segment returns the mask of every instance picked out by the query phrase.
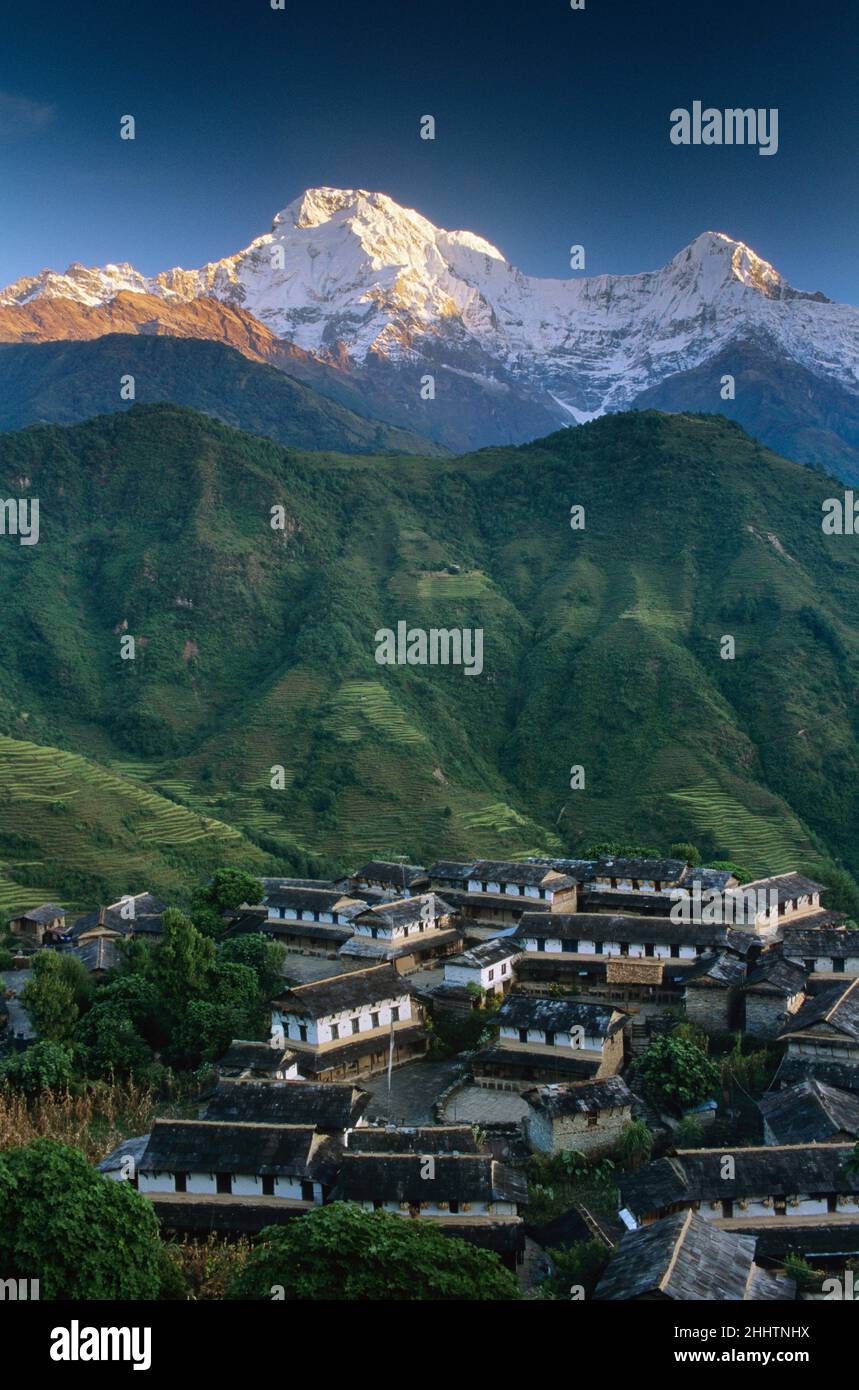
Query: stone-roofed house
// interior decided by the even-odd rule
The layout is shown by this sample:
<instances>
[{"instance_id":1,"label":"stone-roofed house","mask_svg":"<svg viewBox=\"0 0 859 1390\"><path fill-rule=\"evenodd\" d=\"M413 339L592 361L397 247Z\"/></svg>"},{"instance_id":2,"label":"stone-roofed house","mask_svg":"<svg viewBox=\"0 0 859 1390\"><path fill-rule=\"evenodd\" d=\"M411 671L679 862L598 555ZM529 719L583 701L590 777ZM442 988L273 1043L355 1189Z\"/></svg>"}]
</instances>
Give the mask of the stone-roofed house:
<instances>
[{"instance_id":1,"label":"stone-roofed house","mask_svg":"<svg viewBox=\"0 0 859 1390\"><path fill-rule=\"evenodd\" d=\"M634 893L661 893L682 883L688 870L686 861L675 859L659 859L604 857L596 862L593 868L590 883L595 891Z\"/></svg>"},{"instance_id":2,"label":"stone-roofed house","mask_svg":"<svg viewBox=\"0 0 859 1390\"><path fill-rule=\"evenodd\" d=\"M700 959L710 954L726 940L726 928L693 922L687 923L640 913L613 914L584 912L535 914L525 913L510 939L523 954L517 965L517 978L524 986L538 988L553 984L571 984L616 1002L679 1002L685 981Z\"/></svg>"},{"instance_id":3,"label":"stone-roofed house","mask_svg":"<svg viewBox=\"0 0 859 1390\"><path fill-rule=\"evenodd\" d=\"M421 866L411 865L395 861L370 861L347 877L345 882L350 890L379 889L400 897L409 897L416 893L423 893L431 886L427 870Z\"/></svg>"},{"instance_id":4,"label":"stone-roofed house","mask_svg":"<svg viewBox=\"0 0 859 1390\"><path fill-rule=\"evenodd\" d=\"M596 1155L607 1153L615 1146L625 1125L632 1119L633 1095L622 1078L614 1074L601 1080L568 1084L554 1084L524 1091L523 1097L532 1109L526 1119L528 1139L533 1149L543 1152L576 1151Z\"/></svg>"},{"instance_id":5,"label":"stone-roofed house","mask_svg":"<svg viewBox=\"0 0 859 1390\"><path fill-rule=\"evenodd\" d=\"M488 941L467 949L446 959L444 966L444 980L440 990L448 992L457 992L469 999L469 1005L479 1003L479 998L472 998L469 994L469 987L482 991L483 995L505 994L513 983L515 965L520 952L508 936Z\"/></svg>"},{"instance_id":6,"label":"stone-roofed house","mask_svg":"<svg viewBox=\"0 0 859 1390\"><path fill-rule=\"evenodd\" d=\"M687 1018L690 1023L712 1036L728 1033L738 1026L741 1014L741 989L746 976L746 962L729 952L724 951L717 955L704 958L686 980L684 999Z\"/></svg>"},{"instance_id":7,"label":"stone-roofed house","mask_svg":"<svg viewBox=\"0 0 859 1390\"><path fill-rule=\"evenodd\" d=\"M542 865L501 861L477 860L470 868L465 890L470 894L529 898L544 901L551 910L575 911L577 895L577 883L572 877Z\"/></svg>"},{"instance_id":8,"label":"stone-roofed house","mask_svg":"<svg viewBox=\"0 0 859 1390\"><path fill-rule=\"evenodd\" d=\"M300 1075L322 1081L341 1080L385 1070L391 1055L395 1066L426 1054L429 1036L423 1022L423 1012L408 984L391 963L350 972L291 989L273 1003L272 1024L273 1036L297 1054Z\"/></svg>"},{"instance_id":9,"label":"stone-roofed house","mask_svg":"<svg viewBox=\"0 0 859 1390\"><path fill-rule=\"evenodd\" d=\"M770 1145L846 1142L859 1136L859 1096L832 1088L811 1078L794 1086L766 1093L758 1103L763 1122L765 1144Z\"/></svg>"},{"instance_id":10,"label":"stone-roofed house","mask_svg":"<svg viewBox=\"0 0 859 1390\"><path fill-rule=\"evenodd\" d=\"M439 1230L495 1251L508 1265L515 1266L524 1251L524 1228L521 1212L527 1200L527 1186L524 1175L484 1154L458 1153L409 1154L353 1152L350 1147L345 1152L332 1199L358 1203L367 1211L384 1210L431 1222Z\"/></svg>"},{"instance_id":11,"label":"stone-roofed house","mask_svg":"<svg viewBox=\"0 0 859 1390\"><path fill-rule=\"evenodd\" d=\"M474 1078L480 1084L509 1089L527 1089L530 1084L597 1079L617 1073L622 1065L624 1054L623 1027L626 1016L609 1005L581 1002L575 999L552 998L510 993L493 1019L500 1029L497 1041L478 1052L473 1061Z\"/></svg>"},{"instance_id":12,"label":"stone-roofed house","mask_svg":"<svg viewBox=\"0 0 859 1390\"><path fill-rule=\"evenodd\" d=\"M345 960L359 959L372 963L393 962L402 974L425 966L428 962L456 952L462 947L462 936L456 924L456 916L449 904L435 893L426 893L364 908L354 916L352 923L353 935L341 948L339 954Z\"/></svg>"},{"instance_id":13,"label":"stone-roofed house","mask_svg":"<svg viewBox=\"0 0 859 1390\"><path fill-rule=\"evenodd\" d=\"M779 1040L787 1043L786 1061L800 1059L806 1063L835 1062L859 1071L859 976L844 984L834 985L806 1001L792 1017L779 1036Z\"/></svg>"},{"instance_id":14,"label":"stone-roofed house","mask_svg":"<svg viewBox=\"0 0 859 1390\"><path fill-rule=\"evenodd\" d=\"M290 1216L324 1203L336 1178L342 1149L338 1143L309 1126L239 1123L205 1120L156 1120L138 1166L138 1190L150 1198L163 1225L169 1230L257 1230L272 1222L275 1212Z\"/></svg>"},{"instance_id":15,"label":"stone-roofed house","mask_svg":"<svg viewBox=\"0 0 859 1390\"><path fill-rule=\"evenodd\" d=\"M215 1064L220 1079L281 1081L298 1077L297 1052L281 1046L274 1047L269 1043L262 1041L234 1039L227 1051Z\"/></svg>"},{"instance_id":16,"label":"stone-roofed house","mask_svg":"<svg viewBox=\"0 0 859 1390\"><path fill-rule=\"evenodd\" d=\"M794 1300L796 1292L794 1280L768 1272L755 1262L756 1237L721 1230L687 1210L666 1217L649 1226L625 1233L594 1291L596 1301L705 1301L747 1301Z\"/></svg>"},{"instance_id":17,"label":"stone-roofed house","mask_svg":"<svg viewBox=\"0 0 859 1390\"><path fill-rule=\"evenodd\" d=\"M169 905L148 892L134 895L127 895L111 905L97 909L76 919L67 934L75 945L82 945L86 940L99 935L111 935L115 937L142 937L153 942L158 942L163 934L163 915Z\"/></svg>"},{"instance_id":18,"label":"stone-roofed house","mask_svg":"<svg viewBox=\"0 0 859 1390\"><path fill-rule=\"evenodd\" d=\"M70 949L68 953L79 959L89 973L98 979L102 979L110 972L118 969L121 963L121 958L116 946L117 938L109 935L98 935L87 938L79 945Z\"/></svg>"},{"instance_id":19,"label":"stone-roofed house","mask_svg":"<svg viewBox=\"0 0 859 1390\"><path fill-rule=\"evenodd\" d=\"M847 929L838 925L810 926L796 925L783 928L782 947L785 956L803 966L809 974L859 976L859 931Z\"/></svg>"},{"instance_id":20,"label":"stone-roofed house","mask_svg":"<svg viewBox=\"0 0 859 1390\"><path fill-rule=\"evenodd\" d=\"M682 1150L620 1176L621 1214L628 1227L646 1226L673 1212L691 1209L723 1230L753 1230L765 1238L766 1255L778 1258L793 1248L837 1254L859 1252L859 1174L848 1166L855 1147L851 1144L830 1143ZM803 1234L809 1231L814 1233L809 1243Z\"/></svg>"},{"instance_id":21,"label":"stone-roofed house","mask_svg":"<svg viewBox=\"0 0 859 1390\"><path fill-rule=\"evenodd\" d=\"M307 1082L302 1080L288 1079L280 1082L221 1079L206 1108L203 1119L246 1123L314 1126L321 1133L340 1134L363 1123L363 1114L370 1100L369 1093L348 1084Z\"/></svg>"},{"instance_id":22,"label":"stone-roofed house","mask_svg":"<svg viewBox=\"0 0 859 1390\"><path fill-rule=\"evenodd\" d=\"M763 953L747 975L743 992L745 1003L745 1031L755 1038L777 1038L789 1020L794 1017L805 999L806 967L785 959L779 947Z\"/></svg>"},{"instance_id":23,"label":"stone-roofed house","mask_svg":"<svg viewBox=\"0 0 859 1390\"><path fill-rule=\"evenodd\" d=\"M9 929L14 935L19 936L28 944L38 947L60 939L66 932L66 910L61 906L50 902L17 914L10 918Z\"/></svg>"}]
</instances>

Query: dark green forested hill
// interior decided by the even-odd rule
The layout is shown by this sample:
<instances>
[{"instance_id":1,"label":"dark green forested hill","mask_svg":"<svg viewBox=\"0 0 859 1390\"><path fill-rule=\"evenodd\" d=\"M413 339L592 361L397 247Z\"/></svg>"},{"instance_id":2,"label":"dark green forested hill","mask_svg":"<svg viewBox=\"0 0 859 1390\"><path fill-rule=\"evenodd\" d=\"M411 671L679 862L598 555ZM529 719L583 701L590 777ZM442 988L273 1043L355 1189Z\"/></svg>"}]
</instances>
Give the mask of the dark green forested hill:
<instances>
[{"instance_id":1,"label":"dark green forested hill","mask_svg":"<svg viewBox=\"0 0 859 1390\"><path fill-rule=\"evenodd\" d=\"M490 449L458 459L364 458L293 452L174 406L139 406L69 428L37 427L0 438L1 494L39 497L42 537L34 547L0 536L0 601L4 615L0 699L0 763L5 768L0 843L8 896L22 880L52 886L59 846L67 862L122 878L124 848L109 844L110 826L75 805L99 806L97 783L76 793L82 766L121 780L127 797L153 787L176 814L236 828L244 856L319 854L342 865L381 852L452 857L578 848L596 839L695 840L709 857L731 856L756 871L839 858L858 870L859 537L823 535L820 503L839 486L765 450L720 416L617 415L519 448ZM484 672L469 678L458 668L376 665L374 633L401 620L410 626L484 629ZM51 770L73 752L82 755L61 790ZM176 875L184 871L164 830L158 854ZM136 659L120 659L121 636L136 637ZM569 790L572 765L585 768L585 790ZM585 530L570 529L572 505L585 507ZM271 767L285 768L286 789L270 789ZM736 639L736 660L719 656L723 636ZM269 525L274 506L285 508L285 529ZM66 838L49 839L56 817Z\"/></svg>"},{"instance_id":2,"label":"dark green forested hill","mask_svg":"<svg viewBox=\"0 0 859 1390\"><path fill-rule=\"evenodd\" d=\"M230 346L209 340L140 334L109 334L90 341L62 341L0 345L0 430L18 429L35 422L72 424L93 416L130 408L120 395L120 382L132 375L137 402L168 402L192 407L237 428L269 437L292 448L335 449L343 452L444 454L448 451L410 431L357 413L279 370L249 358Z\"/></svg>"}]
</instances>

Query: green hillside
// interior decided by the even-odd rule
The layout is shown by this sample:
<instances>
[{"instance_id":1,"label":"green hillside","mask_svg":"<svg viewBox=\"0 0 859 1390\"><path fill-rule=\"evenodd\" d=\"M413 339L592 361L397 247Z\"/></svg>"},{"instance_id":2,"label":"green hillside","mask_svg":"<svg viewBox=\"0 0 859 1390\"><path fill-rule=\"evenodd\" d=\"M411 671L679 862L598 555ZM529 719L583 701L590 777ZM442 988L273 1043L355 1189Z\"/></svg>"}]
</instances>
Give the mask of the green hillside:
<instances>
[{"instance_id":1,"label":"green hillside","mask_svg":"<svg viewBox=\"0 0 859 1390\"><path fill-rule=\"evenodd\" d=\"M64 870L93 871L98 831L119 836L110 856L153 855L186 881L205 844L213 857L233 854L224 825L237 828L244 853L288 865L307 855L343 867L374 853L450 856L568 851L606 837L661 845L692 838L709 857L732 857L756 871L839 858L859 872L857 688L859 684L859 541L822 535L821 504L839 485L760 448L735 424L716 416L622 414L518 448L490 449L455 460L295 453L175 406L138 406L70 428L37 427L0 439L2 494L39 497L42 535L34 547L0 536L0 595L5 621L0 687L0 728L10 739L82 753L68 777L101 818L64 835L31 800L39 750L6 755L4 827L21 825L32 851L5 855L11 867L26 860L46 893ZM484 673L467 677L459 666L378 666L373 635L401 621L412 627L484 629ZM139 834L122 817L147 789L156 793ZM109 765L116 774L116 810L98 786ZM573 504L585 506L585 530L570 529ZM585 789L570 790L572 766L585 767ZM736 660L719 656L725 634L736 639ZM135 659L120 656L122 636L136 638ZM164 801L177 820L159 840ZM285 528L269 525L275 506L285 508ZM271 788L272 769L283 767L285 787ZM72 806L72 793L43 793Z\"/></svg>"},{"instance_id":2,"label":"green hillside","mask_svg":"<svg viewBox=\"0 0 859 1390\"><path fill-rule=\"evenodd\" d=\"M250 359L228 345L206 340L142 334L109 334L90 341L62 341L0 345L0 430L18 429L34 422L72 424L99 414L129 409L120 392L120 383L129 375L134 378L135 399L140 403L172 402L202 411L234 427L274 439L287 447L369 453L446 454L446 450L409 430L373 419L324 397L310 386L275 368Z\"/></svg>"}]
</instances>

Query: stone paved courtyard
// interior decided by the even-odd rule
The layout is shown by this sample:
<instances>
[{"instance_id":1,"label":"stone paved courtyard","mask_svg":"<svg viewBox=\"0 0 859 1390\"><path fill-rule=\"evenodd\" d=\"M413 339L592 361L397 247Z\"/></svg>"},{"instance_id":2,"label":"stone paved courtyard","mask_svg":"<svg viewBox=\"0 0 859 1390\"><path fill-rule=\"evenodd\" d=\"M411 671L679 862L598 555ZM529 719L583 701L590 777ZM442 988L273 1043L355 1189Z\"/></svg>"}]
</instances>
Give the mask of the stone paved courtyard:
<instances>
[{"instance_id":1,"label":"stone paved courtyard","mask_svg":"<svg viewBox=\"0 0 859 1390\"><path fill-rule=\"evenodd\" d=\"M529 1107L519 1094L507 1091L500 1091L472 1085L454 1093L445 1104L444 1120L448 1123L465 1123L483 1125L491 1123L509 1124L517 1122L529 1113Z\"/></svg>"},{"instance_id":2,"label":"stone paved courtyard","mask_svg":"<svg viewBox=\"0 0 859 1390\"><path fill-rule=\"evenodd\" d=\"M417 1061L392 1070L390 1095L387 1088L387 1073L359 1079L358 1084L371 1093L372 1099L365 1113L368 1123L373 1117L388 1122L410 1126L434 1123L433 1106L438 1097L454 1080L458 1070L456 1059L439 1062Z\"/></svg>"}]
</instances>

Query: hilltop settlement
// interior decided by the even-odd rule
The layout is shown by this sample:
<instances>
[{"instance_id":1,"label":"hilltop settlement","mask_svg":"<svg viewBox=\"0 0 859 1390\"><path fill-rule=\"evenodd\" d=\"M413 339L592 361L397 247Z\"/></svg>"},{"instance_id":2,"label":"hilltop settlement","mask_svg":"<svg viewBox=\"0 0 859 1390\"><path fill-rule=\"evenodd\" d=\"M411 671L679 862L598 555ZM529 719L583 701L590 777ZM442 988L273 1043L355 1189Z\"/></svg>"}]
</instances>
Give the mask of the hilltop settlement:
<instances>
[{"instance_id":1,"label":"hilltop settlement","mask_svg":"<svg viewBox=\"0 0 859 1390\"><path fill-rule=\"evenodd\" d=\"M787 1300L818 1296L822 1276L841 1277L859 1255L859 932L845 914L826 907L827 887L795 871L741 884L729 869L696 866L683 859L606 858L413 863L372 861L337 881L266 877L258 899L221 912L220 949L247 936L281 944L280 983L270 994L270 1037L235 1037L216 1062L195 1118L156 1118L150 1132L130 1137L97 1165L108 1178L130 1183L151 1202L164 1231L186 1238L251 1236L336 1201L397 1214L494 1252L533 1297L587 1248L592 1266L560 1296L614 1300L669 1299ZM146 892L69 919L61 906L48 903L11 919L21 969L46 950L76 957L97 982L115 978L130 940L159 946L167 905ZM13 990L0 1015L9 1050L25 1051L35 1040L19 1030Z\"/></svg>"}]
</instances>

